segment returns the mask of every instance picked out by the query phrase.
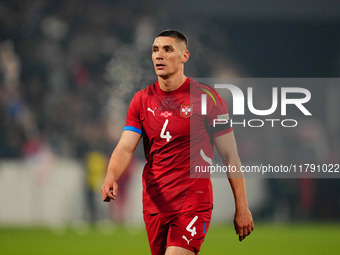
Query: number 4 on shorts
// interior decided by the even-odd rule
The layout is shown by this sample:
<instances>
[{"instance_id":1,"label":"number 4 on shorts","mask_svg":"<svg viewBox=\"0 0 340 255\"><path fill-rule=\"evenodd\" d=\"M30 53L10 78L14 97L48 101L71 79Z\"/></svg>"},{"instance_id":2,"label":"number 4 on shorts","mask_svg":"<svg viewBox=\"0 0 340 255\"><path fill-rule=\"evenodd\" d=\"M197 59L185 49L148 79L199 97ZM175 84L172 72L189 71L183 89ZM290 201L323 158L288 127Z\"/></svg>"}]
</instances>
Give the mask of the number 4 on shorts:
<instances>
[{"instance_id":1,"label":"number 4 on shorts","mask_svg":"<svg viewBox=\"0 0 340 255\"><path fill-rule=\"evenodd\" d=\"M195 216L188 225L187 224L186 230L191 233L191 236L193 236L197 234L196 229L196 227L191 228L198 218L198 216Z\"/></svg>"}]
</instances>

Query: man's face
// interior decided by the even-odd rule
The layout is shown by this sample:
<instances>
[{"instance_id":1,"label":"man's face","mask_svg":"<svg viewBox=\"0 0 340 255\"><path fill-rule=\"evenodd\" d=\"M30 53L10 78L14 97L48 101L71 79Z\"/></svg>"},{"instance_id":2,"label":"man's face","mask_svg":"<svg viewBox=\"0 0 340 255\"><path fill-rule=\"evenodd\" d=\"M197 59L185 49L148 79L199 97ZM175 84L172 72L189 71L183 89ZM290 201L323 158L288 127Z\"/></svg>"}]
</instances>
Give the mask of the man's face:
<instances>
[{"instance_id":1,"label":"man's face","mask_svg":"<svg viewBox=\"0 0 340 255\"><path fill-rule=\"evenodd\" d=\"M168 37L157 37L154 42L152 49L152 59L154 66L156 75L165 78L167 78L176 73L180 71L183 72L183 64L188 60L189 56L189 52L188 52L184 43L176 38Z\"/></svg>"}]
</instances>

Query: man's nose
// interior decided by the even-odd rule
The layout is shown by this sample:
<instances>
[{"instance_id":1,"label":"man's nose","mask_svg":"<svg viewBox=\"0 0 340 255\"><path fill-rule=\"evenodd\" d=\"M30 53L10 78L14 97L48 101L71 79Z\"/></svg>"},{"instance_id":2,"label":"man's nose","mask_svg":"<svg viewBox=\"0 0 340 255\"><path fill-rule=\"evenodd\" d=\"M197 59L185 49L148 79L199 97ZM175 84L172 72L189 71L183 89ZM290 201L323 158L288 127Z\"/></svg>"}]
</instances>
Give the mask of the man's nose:
<instances>
[{"instance_id":1,"label":"man's nose","mask_svg":"<svg viewBox=\"0 0 340 255\"><path fill-rule=\"evenodd\" d=\"M163 53L160 51L159 50L156 54L156 59L158 60L162 60L163 58Z\"/></svg>"}]
</instances>

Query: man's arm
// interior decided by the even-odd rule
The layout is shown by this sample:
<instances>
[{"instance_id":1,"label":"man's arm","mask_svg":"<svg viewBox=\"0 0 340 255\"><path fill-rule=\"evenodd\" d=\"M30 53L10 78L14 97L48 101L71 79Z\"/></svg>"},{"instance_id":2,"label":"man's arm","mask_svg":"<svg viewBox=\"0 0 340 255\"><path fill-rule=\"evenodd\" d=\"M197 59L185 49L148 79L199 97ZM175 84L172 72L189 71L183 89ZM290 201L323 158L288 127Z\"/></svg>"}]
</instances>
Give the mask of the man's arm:
<instances>
[{"instance_id":1,"label":"man's arm","mask_svg":"<svg viewBox=\"0 0 340 255\"><path fill-rule=\"evenodd\" d=\"M112 199L115 200L116 198L118 186L117 181L127 168L131 160L133 154L136 148L141 137L141 135L135 132L131 131L123 131L122 135L115 149L112 154L108 167L106 176L104 182L101 189L101 193L103 201L108 202Z\"/></svg>"},{"instance_id":2,"label":"man's arm","mask_svg":"<svg viewBox=\"0 0 340 255\"><path fill-rule=\"evenodd\" d=\"M241 166L241 162L237 151L237 147L233 131L224 135L220 136L214 138L214 142L217 150L222 159L224 165L228 167L229 166L235 166L237 170L236 173L228 173L228 179L232 189L235 201L235 206L234 225L236 233L239 235L239 240L241 241L248 235L253 231L254 227L252 215L248 207L245 184L244 180L243 175L240 171Z\"/></svg>"}]
</instances>

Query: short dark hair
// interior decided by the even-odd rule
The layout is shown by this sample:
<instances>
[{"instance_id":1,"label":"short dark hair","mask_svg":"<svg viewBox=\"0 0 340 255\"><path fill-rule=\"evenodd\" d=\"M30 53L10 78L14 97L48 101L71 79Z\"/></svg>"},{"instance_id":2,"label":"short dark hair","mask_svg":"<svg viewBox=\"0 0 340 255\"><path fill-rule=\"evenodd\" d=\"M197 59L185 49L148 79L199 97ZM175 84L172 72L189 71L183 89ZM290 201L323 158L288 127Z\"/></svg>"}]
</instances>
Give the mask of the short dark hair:
<instances>
[{"instance_id":1,"label":"short dark hair","mask_svg":"<svg viewBox=\"0 0 340 255\"><path fill-rule=\"evenodd\" d=\"M176 38L185 43L186 48L188 48L188 40L186 36L182 33L176 30L170 29L160 32L156 37L169 37Z\"/></svg>"}]
</instances>

